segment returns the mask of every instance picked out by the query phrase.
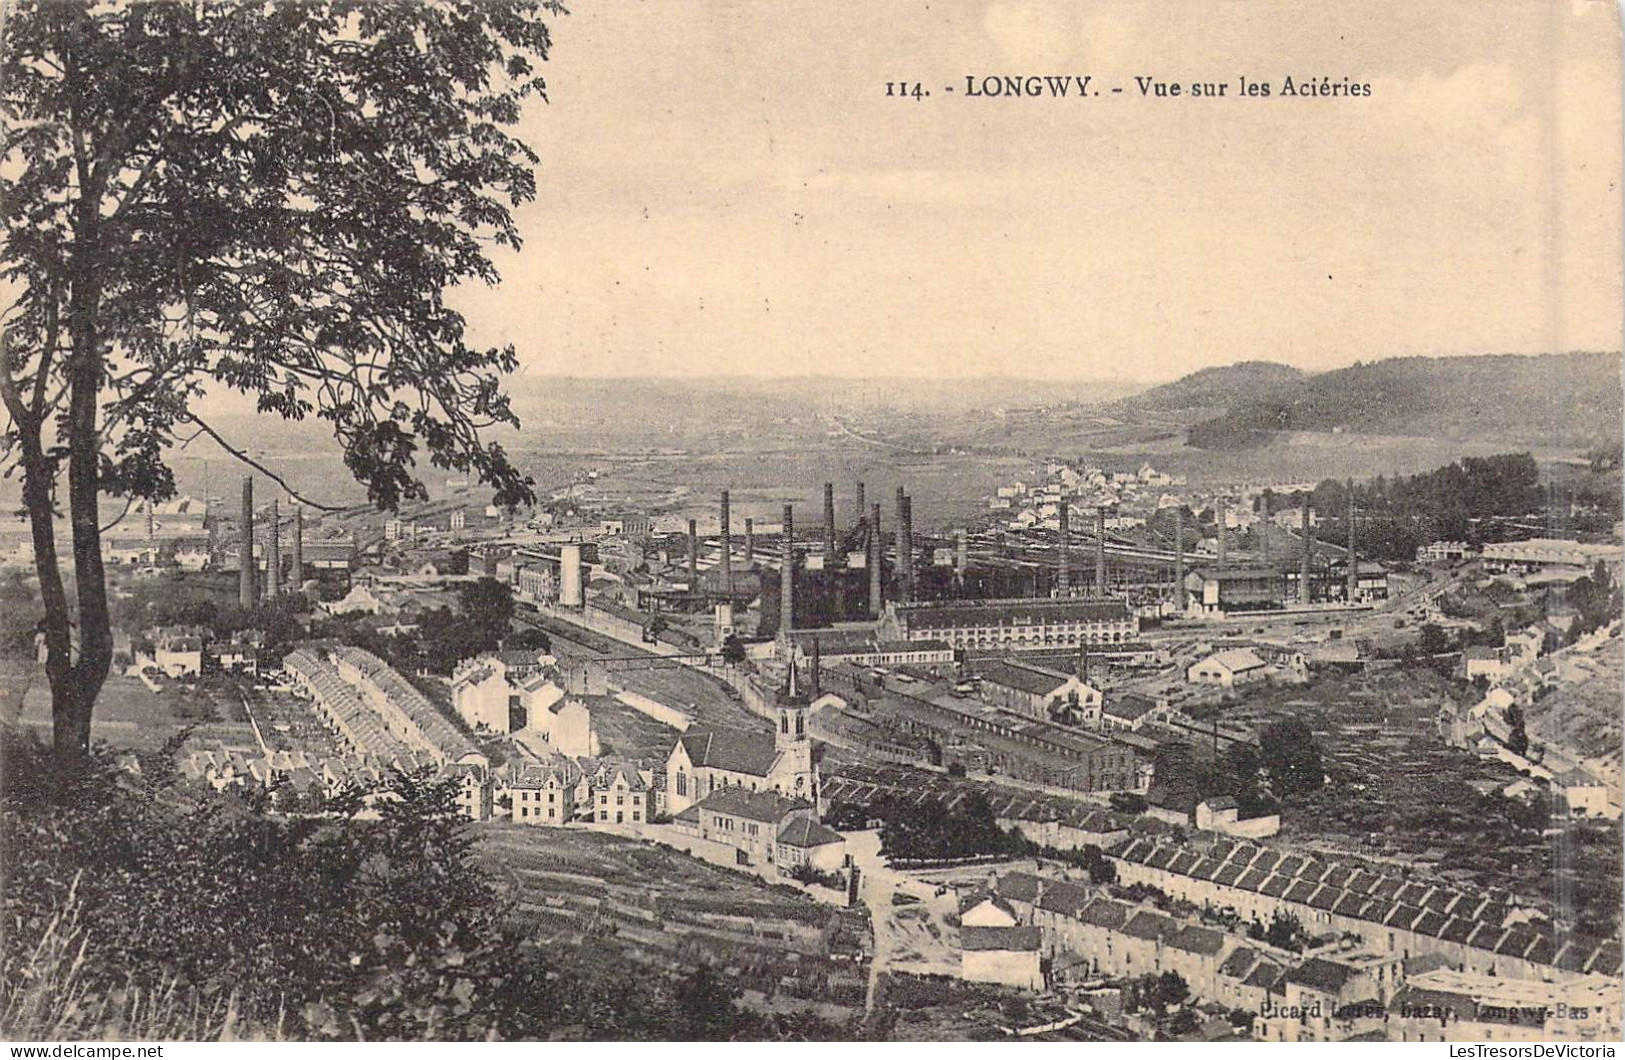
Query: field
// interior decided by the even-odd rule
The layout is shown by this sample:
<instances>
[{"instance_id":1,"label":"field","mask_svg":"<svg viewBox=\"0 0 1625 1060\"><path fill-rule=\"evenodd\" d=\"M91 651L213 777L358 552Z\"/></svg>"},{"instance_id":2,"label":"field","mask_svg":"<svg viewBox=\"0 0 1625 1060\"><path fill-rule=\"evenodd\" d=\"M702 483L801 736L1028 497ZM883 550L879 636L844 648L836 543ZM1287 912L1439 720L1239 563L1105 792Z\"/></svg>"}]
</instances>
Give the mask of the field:
<instances>
[{"instance_id":1,"label":"field","mask_svg":"<svg viewBox=\"0 0 1625 1060\"><path fill-rule=\"evenodd\" d=\"M563 942L592 951L595 960L623 962L630 974L674 975L701 962L734 979L746 992L745 1001L767 1011L811 1008L830 1019L862 1016L873 943L866 909L837 909L818 902L792 887L768 884L756 877L719 868L657 844L579 830L547 829L497 822L479 829L478 855L514 893L516 922L544 943Z\"/></svg>"}]
</instances>

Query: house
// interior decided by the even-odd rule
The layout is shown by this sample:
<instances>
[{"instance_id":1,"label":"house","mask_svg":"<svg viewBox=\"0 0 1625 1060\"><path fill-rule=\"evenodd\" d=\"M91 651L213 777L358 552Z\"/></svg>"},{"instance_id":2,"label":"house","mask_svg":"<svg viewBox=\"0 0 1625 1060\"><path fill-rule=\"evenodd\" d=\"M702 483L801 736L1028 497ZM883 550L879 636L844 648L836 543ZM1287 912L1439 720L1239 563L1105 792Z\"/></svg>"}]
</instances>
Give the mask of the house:
<instances>
[{"instance_id":1,"label":"house","mask_svg":"<svg viewBox=\"0 0 1625 1060\"><path fill-rule=\"evenodd\" d=\"M1031 990L1041 990L1045 986L1040 962L1041 930L1031 926L969 926L961 928L961 976L964 981L994 983Z\"/></svg>"},{"instance_id":2,"label":"house","mask_svg":"<svg viewBox=\"0 0 1625 1060\"><path fill-rule=\"evenodd\" d=\"M1553 982L1513 980L1441 967L1409 976L1389 1007L1391 1017L1390 1040L1439 1042L1444 1041L1530 1042L1569 1041L1618 1041L1621 1033L1620 992L1617 978L1593 974Z\"/></svg>"},{"instance_id":3,"label":"house","mask_svg":"<svg viewBox=\"0 0 1625 1060\"><path fill-rule=\"evenodd\" d=\"M1418 548L1416 558L1418 562L1438 563L1443 562L1459 562L1476 556L1478 551L1465 541L1438 540Z\"/></svg>"},{"instance_id":4,"label":"house","mask_svg":"<svg viewBox=\"0 0 1625 1060\"><path fill-rule=\"evenodd\" d=\"M847 866L846 839L838 832L810 817L796 817L782 827L776 839L775 861L782 869L790 870L803 865L828 873L836 872Z\"/></svg>"},{"instance_id":5,"label":"house","mask_svg":"<svg viewBox=\"0 0 1625 1060\"><path fill-rule=\"evenodd\" d=\"M576 793L583 776L575 762L563 756L557 756L541 764L525 766L509 783L511 799L511 818L517 823L537 825L564 825L576 816Z\"/></svg>"},{"instance_id":6,"label":"house","mask_svg":"<svg viewBox=\"0 0 1625 1060\"><path fill-rule=\"evenodd\" d=\"M198 675L202 672L205 635L203 630L193 627L164 627L153 630L150 635L153 647L153 663L167 675L173 679L188 675Z\"/></svg>"},{"instance_id":7,"label":"house","mask_svg":"<svg viewBox=\"0 0 1625 1060\"><path fill-rule=\"evenodd\" d=\"M1009 927L1018 925L1017 913L1008 901L997 894L979 891L962 897L959 903L959 917L962 926L979 927Z\"/></svg>"},{"instance_id":8,"label":"house","mask_svg":"<svg viewBox=\"0 0 1625 1060\"><path fill-rule=\"evenodd\" d=\"M1609 791L1607 785L1577 767L1557 776L1553 782L1553 790L1561 799L1561 804L1567 807L1569 813L1574 816L1619 817L1619 810L1611 808L1608 797Z\"/></svg>"},{"instance_id":9,"label":"house","mask_svg":"<svg viewBox=\"0 0 1625 1060\"><path fill-rule=\"evenodd\" d=\"M252 674L258 672L259 652L265 645L265 636L260 630L242 630L234 633L226 640L212 642L207 645L206 655L218 669L231 672Z\"/></svg>"},{"instance_id":10,"label":"house","mask_svg":"<svg viewBox=\"0 0 1625 1060\"><path fill-rule=\"evenodd\" d=\"M507 733L518 727L514 716L520 706L519 695L503 669L482 658L461 661L454 670L451 692L453 706L470 728L498 733Z\"/></svg>"},{"instance_id":11,"label":"house","mask_svg":"<svg viewBox=\"0 0 1625 1060\"><path fill-rule=\"evenodd\" d=\"M691 728L678 737L666 762L667 789L666 802L669 812L676 814L724 788L735 787L754 792L772 792L818 804L821 789L806 724L811 704L799 685L796 666L792 658L786 687L775 695L773 706L777 722L772 736L740 730Z\"/></svg>"},{"instance_id":12,"label":"house","mask_svg":"<svg viewBox=\"0 0 1625 1060\"><path fill-rule=\"evenodd\" d=\"M1267 665L1261 657L1250 648L1232 648L1214 654L1192 665L1187 671L1187 682L1194 684L1205 684L1228 688L1240 686L1264 679L1267 675Z\"/></svg>"},{"instance_id":13,"label":"house","mask_svg":"<svg viewBox=\"0 0 1625 1060\"><path fill-rule=\"evenodd\" d=\"M1379 1013L1386 994L1371 970L1356 959L1313 957L1285 974L1284 1009L1260 1013L1269 1019L1281 1021L1284 1025L1273 1030L1269 1036L1290 1040L1333 1040L1332 1028L1337 1021L1347 1018L1348 1010L1369 1008Z\"/></svg>"},{"instance_id":14,"label":"house","mask_svg":"<svg viewBox=\"0 0 1625 1060\"><path fill-rule=\"evenodd\" d=\"M1040 720L1049 720L1054 713L1070 710L1085 716L1098 715L1103 697L1100 690L1089 685L1076 675L1024 662L994 659L979 663L978 697L994 706Z\"/></svg>"},{"instance_id":15,"label":"house","mask_svg":"<svg viewBox=\"0 0 1625 1060\"><path fill-rule=\"evenodd\" d=\"M1099 729L1114 731L1137 731L1144 725L1160 720L1166 713L1167 703L1134 693L1116 693L1106 699L1099 715Z\"/></svg>"},{"instance_id":16,"label":"house","mask_svg":"<svg viewBox=\"0 0 1625 1060\"><path fill-rule=\"evenodd\" d=\"M455 778L458 782L456 804L463 815L472 821L487 821L493 816L493 786L487 769L482 765L471 763L451 763L444 767L442 777Z\"/></svg>"},{"instance_id":17,"label":"house","mask_svg":"<svg viewBox=\"0 0 1625 1060\"><path fill-rule=\"evenodd\" d=\"M1221 963L1229 948L1229 937L1224 932L1187 923L1163 941L1162 965L1165 970L1175 971L1184 978L1194 996L1202 998L1214 998L1218 992L1218 975Z\"/></svg>"},{"instance_id":18,"label":"house","mask_svg":"<svg viewBox=\"0 0 1625 1060\"><path fill-rule=\"evenodd\" d=\"M637 825L647 822L651 805L650 786L636 769L624 764L605 765L592 778L591 818L598 823L630 824Z\"/></svg>"},{"instance_id":19,"label":"house","mask_svg":"<svg viewBox=\"0 0 1625 1060\"><path fill-rule=\"evenodd\" d=\"M778 864L780 836L796 821L817 822L817 811L811 802L772 791L751 791L736 787L722 787L673 816L673 828L680 833L734 848L739 865ZM792 832L786 837L793 843L798 834ZM844 838L839 852L844 860ZM833 853L826 851L823 856L827 859Z\"/></svg>"},{"instance_id":20,"label":"house","mask_svg":"<svg viewBox=\"0 0 1625 1060\"><path fill-rule=\"evenodd\" d=\"M1233 797L1223 796L1207 799L1197 804L1195 812L1195 825L1198 830L1211 831L1241 838L1259 839L1278 834L1281 824L1279 813L1260 815L1242 819L1237 801Z\"/></svg>"},{"instance_id":21,"label":"house","mask_svg":"<svg viewBox=\"0 0 1625 1060\"><path fill-rule=\"evenodd\" d=\"M1508 675L1514 668L1512 653L1505 648L1493 648L1485 646L1470 646L1463 651L1463 669L1465 678L1470 681L1482 677L1489 681L1494 682Z\"/></svg>"}]
</instances>

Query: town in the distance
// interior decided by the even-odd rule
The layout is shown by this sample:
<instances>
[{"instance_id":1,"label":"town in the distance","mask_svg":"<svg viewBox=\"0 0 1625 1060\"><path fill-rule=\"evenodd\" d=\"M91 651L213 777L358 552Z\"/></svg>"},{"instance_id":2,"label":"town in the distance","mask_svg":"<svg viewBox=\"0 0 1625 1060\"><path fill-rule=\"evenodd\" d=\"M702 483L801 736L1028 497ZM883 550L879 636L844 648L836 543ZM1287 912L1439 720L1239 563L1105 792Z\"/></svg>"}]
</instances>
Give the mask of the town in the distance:
<instances>
[{"instance_id":1,"label":"town in the distance","mask_svg":"<svg viewBox=\"0 0 1625 1060\"><path fill-rule=\"evenodd\" d=\"M639 974L667 975L703 962L731 980L748 1010L886 1021L886 1035L909 1039L1550 1041L1617 1039L1621 1032L1621 539L1618 446L1517 448L1315 476L1247 433L1212 444L1210 425L1140 446L986 448L989 430L1036 437L1086 416L1114 431L1127 413L1062 404L966 412L954 444L933 442L928 418L863 395L839 409L809 408L773 444L732 435L576 446L537 465L538 504L510 513L460 476L394 513L301 503L285 481L215 460L212 477L183 476L180 499L111 508L105 540L118 645L92 733L137 769L162 747L184 782L213 799L255 798L278 814L319 814L336 798L382 799L395 770L455 778L478 856L536 937ZM49 732L50 702L32 643L33 560L26 523L3 527L7 721ZM1150 427L1171 399L1134 406ZM1364 444L1338 429L1322 444Z\"/></svg>"}]
</instances>

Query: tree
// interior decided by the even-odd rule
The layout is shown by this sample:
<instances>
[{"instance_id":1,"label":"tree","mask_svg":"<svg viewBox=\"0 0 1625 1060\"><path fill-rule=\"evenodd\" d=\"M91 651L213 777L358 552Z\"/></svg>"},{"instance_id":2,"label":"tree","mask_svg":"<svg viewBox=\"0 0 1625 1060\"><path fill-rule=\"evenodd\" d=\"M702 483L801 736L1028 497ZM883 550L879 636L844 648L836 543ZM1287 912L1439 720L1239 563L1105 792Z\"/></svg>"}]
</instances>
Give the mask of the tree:
<instances>
[{"instance_id":1,"label":"tree","mask_svg":"<svg viewBox=\"0 0 1625 1060\"><path fill-rule=\"evenodd\" d=\"M442 292L460 281L498 282L488 248L521 245L510 210L534 197L535 152L506 131L543 87L536 65L548 56L550 0L381 5L338 0L286 5L21 0L7 7L0 33L3 133L0 203L7 227L0 272L15 295L0 331L0 394L9 416L4 452L21 472L39 574L56 754L77 761L88 748L91 713L110 667L112 637L102 555L99 501L104 497L165 499L176 489L165 455L177 440L204 435L282 484L199 414L206 390L249 395L261 415L326 421L343 450L346 466L380 508L427 496L417 463L480 475L504 506L530 502L533 486L484 430L517 423L499 381L518 364L513 349L475 349ZM52 513L65 474L75 600L70 606Z\"/></svg>"},{"instance_id":2,"label":"tree","mask_svg":"<svg viewBox=\"0 0 1625 1060\"><path fill-rule=\"evenodd\" d=\"M1507 748L1519 756L1527 754L1529 744L1524 713L1519 704L1513 703L1506 708L1504 717L1509 730Z\"/></svg>"},{"instance_id":3,"label":"tree","mask_svg":"<svg viewBox=\"0 0 1625 1060\"><path fill-rule=\"evenodd\" d=\"M1261 760L1269 774L1271 786L1278 798L1316 791L1324 784L1325 774L1318 746L1309 727L1298 719L1282 719L1267 726L1260 735Z\"/></svg>"},{"instance_id":4,"label":"tree","mask_svg":"<svg viewBox=\"0 0 1625 1060\"><path fill-rule=\"evenodd\" d=\"M723 661L729 665L737 667L743 665L746 660L746 650L744 645L737 635L730 633L724 640L721 646L720 654Z\"/></svg>"},{"instance_id":5,"label":"tree","mask_svg":"<svg viewBox=\"0 0 1625 1060\"><path fill-rule=\"evenodd\" d=\"M1442 628L1436 624L1427 623L1420 626L1419 635L1418 650L1425 655L1439 655L1448 651L1450 644L1448 636Z\"/></svg>"},{"instance_id":6,"label":"tree","mask_svg":"<svg viewBox=\"0 0 1625 1060\"><path fill-rule=\"evenodd\" d=\"M701 964L696 967L679 982L676 989L676 1014L681 1041L711 1041L728 1039L735 1031L737 989L729 982L718 976L709 965Z\"/></svg>"},{"instance_id":7,"label":"tree","mask_svg":"<svg viewBox=\"0 0 1625 1060\"><path fill-rule=\"evenodd\" d=\"M551 648L550 638L546 632L538 627L526 626L509 633L502 643L503 649L514 651L532 651L549 652Z\"/></svg>"}]
</instances>

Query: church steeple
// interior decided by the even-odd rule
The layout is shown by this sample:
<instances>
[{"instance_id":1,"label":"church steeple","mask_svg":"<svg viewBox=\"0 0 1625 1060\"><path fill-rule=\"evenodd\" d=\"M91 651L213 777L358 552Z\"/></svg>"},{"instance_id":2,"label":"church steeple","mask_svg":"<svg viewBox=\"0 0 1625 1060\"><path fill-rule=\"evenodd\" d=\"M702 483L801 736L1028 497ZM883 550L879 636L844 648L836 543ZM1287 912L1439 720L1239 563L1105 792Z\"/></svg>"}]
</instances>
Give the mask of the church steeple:
<instances>
[{"instance_id":1,"label":"church steeple","mask_svg":"<svg viewBox=\"0 0 1625 1060\"><path fill-rule=\"evenodd\" d=\"M785 685L775 695L776 721L775 738L778 760L774 768L775 788L784 794L810 800L819 805L818 777L813 763L811 742L808 731L809 699L803 687L794 652L790 653Z\"/></svg>"}]
</instances>

